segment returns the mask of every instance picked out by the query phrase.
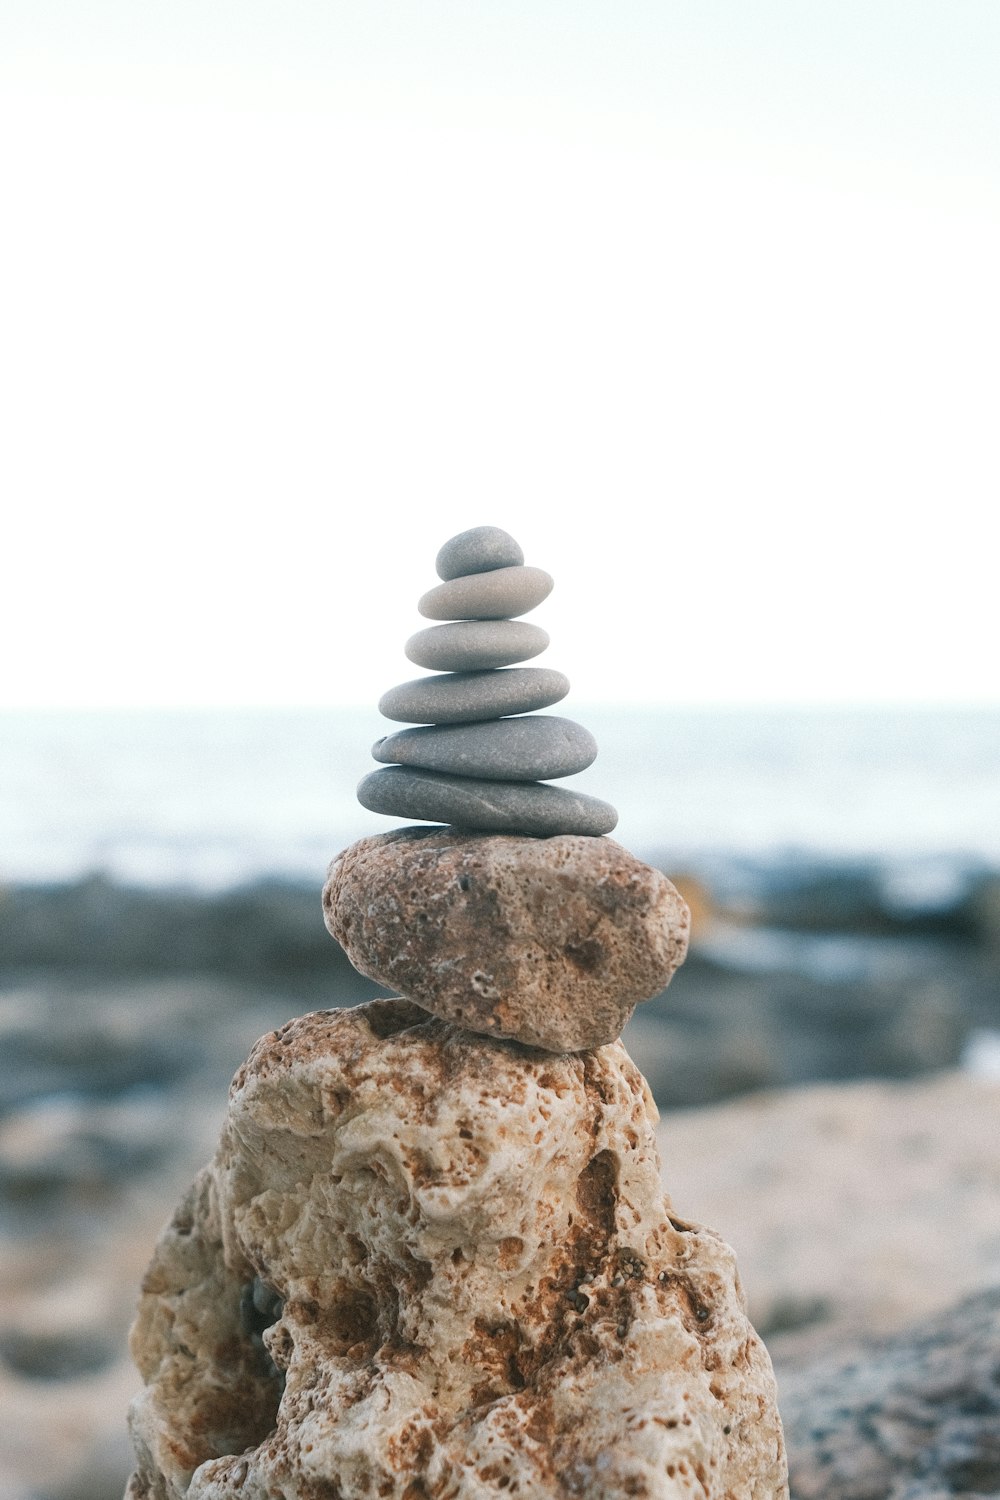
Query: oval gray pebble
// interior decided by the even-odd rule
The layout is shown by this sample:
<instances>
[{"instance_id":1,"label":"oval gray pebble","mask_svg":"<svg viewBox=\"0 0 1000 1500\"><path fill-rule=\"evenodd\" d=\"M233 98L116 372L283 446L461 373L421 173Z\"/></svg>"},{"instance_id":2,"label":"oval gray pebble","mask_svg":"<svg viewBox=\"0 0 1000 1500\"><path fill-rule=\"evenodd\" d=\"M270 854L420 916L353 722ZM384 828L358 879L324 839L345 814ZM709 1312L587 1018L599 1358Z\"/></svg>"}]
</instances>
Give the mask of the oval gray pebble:
<instances>
[{"instance_id":1,"label":"oval gray pebble","mask_svg":"<svg viewBox=\"0 0 1000 1500\"><path fill-rule=\"evenodd\" d=\"M439 577L447 581L463 576L523 564L524 556L521 547L506 531L494 526L481 526L464 531L447 541L437 553L436 570Z\"/></svg>"},{"instance_id":2,"label":"oval gray pebble","mask_svg":"<svg viewBox=\"0 0 1000 1500\"><path fill-rule=\"evenodd\" d=\"M420 666L439 671L462 671L494 669L533 658L545 650L549 643L549 634L536 625L514 620L472 620L430 627L415 634L408 640L404 649L408 659Z\"/></svg>"},{"instance_id":3,"label":"oval gray pebble","mask_svg":"<svg viewBox=\"0 0 1000 1500\"><path fill-rule=\"evenodd\" d=\"M418 604L418 612L426 618L445 621L486 620L500 620L519 616L533 609L546 598L553 588L553 578L538 567L512 566L455 578L439 585L424 594Z\"/></svg>"},{"instance_id":4,"label":"oval gray pebble","mask_svg":"<svg viewBox=\"0 0 1000 1500\"><path fill-rule=\"evenodd\" d=\"M372 751L374 759L389 764L399 764L457 776L506 781L544 781L578 773L594 762L597 754L596 740L582 725L558 716L529 715L485 722L407 729L390 734L377 742Z\"/></svg>"},{"instance_id":5,"label":"oval gray pebble","mask_svg":"<svg viewBox=\"0 0 1000 1500\"><path fill-rule=\"evenodd\" d=\"M612 831L618 821L615 809L602 800L565 789L537 783L515 783L452 777L401 765L373 771L360 782L357 793L360 803L372 812L446 824L468 831L505 832L549 837L562 834L601 836Z\"/></svg>"},{"instance_id":6,"label":"oval gray pebble","mask_svg":"<svg viewBox=\"0 0 1000 1500\"><path fill-rule=\"evenodd\" d=\"M498 719L503 716L526 713L550 706L565 697L570 689L568 679L558 671L536 668L513 668L498 671L444 674L404 682L388 690L379 701L379 712L389 719L416 724L450 724Z\"/></svg>"}]
</instances>

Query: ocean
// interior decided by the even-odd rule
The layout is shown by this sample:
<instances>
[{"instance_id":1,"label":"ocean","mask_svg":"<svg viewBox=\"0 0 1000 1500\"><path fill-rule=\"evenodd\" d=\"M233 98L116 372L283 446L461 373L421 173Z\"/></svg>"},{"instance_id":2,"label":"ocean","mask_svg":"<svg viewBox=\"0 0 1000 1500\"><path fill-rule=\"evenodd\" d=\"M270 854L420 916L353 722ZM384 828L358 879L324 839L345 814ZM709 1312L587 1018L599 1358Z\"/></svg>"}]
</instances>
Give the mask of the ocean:
<instances>
[{"instance_id":1,"label":"ocean","mask_svg":"<svg viewBox=\"0 0 1000 1500\"><path fill-rule=\"evenodd\" d=\"M614 838L669 870L687 869L729 887L764 871L807 862L865 862L883 869L902 899L919 905L948 899L968 874L1000 869L1000 709L642 709L574 706L573 716L593 730L601 748L596 764L571 783L615 803L621 816ZM355 838L392 827L398 820L367 813L354 799L355 784L373 765L369 747L387 726L373 709L9 712L0 717L0 877L6 884L63 881L96 871L126 883L218 890L268 876L321 882L330 857Z\"/></svg>"}]
</instances>

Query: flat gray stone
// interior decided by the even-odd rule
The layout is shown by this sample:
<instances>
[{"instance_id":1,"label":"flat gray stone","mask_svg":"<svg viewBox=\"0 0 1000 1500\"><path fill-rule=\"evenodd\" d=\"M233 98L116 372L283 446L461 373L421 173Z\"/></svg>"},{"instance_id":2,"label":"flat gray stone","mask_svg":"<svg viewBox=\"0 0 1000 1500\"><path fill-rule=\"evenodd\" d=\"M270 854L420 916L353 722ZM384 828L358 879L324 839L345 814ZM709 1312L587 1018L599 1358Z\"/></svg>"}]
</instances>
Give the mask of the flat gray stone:
<instances>
[{"instance_id":1,"label":"flat gray stone","mask_svg":"<svg viewBox=\"0 0 1000 1500\"><path fill-rule=\"evenodd\" d=\"M523 564L524 556L521 547L506 531L494 526L481 526L464 531L447 541L437 553L436 570L441 579L450 580L463 576Z\"/></svg>"},{"instance_id":2,"label":"flat gray stone","mask_svg":"<svg viewBox=\"0 0 1000 1500\"><path fill-rule=\"evenodd\" d=\"M467 831L516 833L544 837L569 834L599 836L609 833L617 823L617 810L595 797L540 783L516 783L453 777L410 767L394 766L373 771L360 782L357 793L361 805L374 812L444 824Z\"/></svg>"},{"instance_id":3,"label":"flat gray stone","mask_svg":"<svg viewBox=\"0 0 1000 1500\"><path fill-rule=\"evenodd\" d=\"M439 671L462 671L495 669L533 658L545 650L549 643L549 634L536 625L514 620L473 620L430 627L415 634L408 640L404 649L408 659L420 666Z\"/></svg>"},{"instance_id":4,"label":"flat gray stone","mask_svg":"<svg viewBox=\"0 0 1000 1500\"><path fill-rule=\"evenodd\" d=\"M379 712L388 719L415 724L450 724L498 719L504 716L527 713L550 706L565 697L569 691L569 680L561 673L550 669L516 667L497 671L444 674L411 680L389 689L379 701Z\"/></svg>"},{"instance_id":5,"label":"flat gray stone","mask_svg":"<svg viewBox=\"0 0 1000 1500\"><path fill-rule=\"evenodd\" d=\"M539 605L553 589L554 582L549 574L538 568L522 566L512 566L459 577L439 585L424 594L417 605L420 615L435 620L501 620L520 616Z\"/></svg>"},{"instance_id":6,"label":"flat gray stone","mask_svg":"<svg viewBox=\"0 0 1000 1500\"><path fill-rule=\"evenodd\" d=\"M409 729L396 732L379 740L372 749L373 758L383 763L404 765L459 776L506 781L535 782L577 774L593 762L598 751L595 739L582 725L558 716L529 715L484 722Z\"/></svg>"}]
</instances>

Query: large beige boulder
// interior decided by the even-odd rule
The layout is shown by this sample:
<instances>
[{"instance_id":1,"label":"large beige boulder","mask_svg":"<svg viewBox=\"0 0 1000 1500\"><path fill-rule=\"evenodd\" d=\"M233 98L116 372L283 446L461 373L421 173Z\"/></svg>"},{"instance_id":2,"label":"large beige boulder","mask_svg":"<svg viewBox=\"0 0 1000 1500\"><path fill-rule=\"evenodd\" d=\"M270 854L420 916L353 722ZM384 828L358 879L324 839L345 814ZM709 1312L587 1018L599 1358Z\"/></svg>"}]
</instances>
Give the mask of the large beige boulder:
<instances>
[{"instance_id":1,"label":"large beige boulder","mask_svg":"<svg viewBox=\"0 0 1000 1500\"><path fill-rule=\"evenodd\" d=\"M434 1014L468 1029L558 1051L588 1050L616 1040L637 1004L661 992L685 957L689 928L688 908L666 877L608 838L565 835L542 839L523 836L465 834L450 828L405 828L362 840L345 850L332 864L323 899L327 925L359 971L406 996Z\"/></svg>"},{"instance_id":2,"label":"large beige boulder","mask_svg":"<svg viewBox=\"0 0 1000 1500\"><path fill-rule=\"evenodd\" d=\"M690 1497L694 1500L769 1500L787 1495L782 1438L769 1357L747 1320L732 1252L715 1234L674 1217L661 1188L652 1097L619 1042L585 1054L556 1056L462 1031L401 1000L302 1017L260 1041L235 1079L219 1151L165 1229L146 1279L132 1347L147 1388L133 1406L131 1424L138 1460L130 1497L275 1500L445 1500Z\"/></svg>"}]
</instances>

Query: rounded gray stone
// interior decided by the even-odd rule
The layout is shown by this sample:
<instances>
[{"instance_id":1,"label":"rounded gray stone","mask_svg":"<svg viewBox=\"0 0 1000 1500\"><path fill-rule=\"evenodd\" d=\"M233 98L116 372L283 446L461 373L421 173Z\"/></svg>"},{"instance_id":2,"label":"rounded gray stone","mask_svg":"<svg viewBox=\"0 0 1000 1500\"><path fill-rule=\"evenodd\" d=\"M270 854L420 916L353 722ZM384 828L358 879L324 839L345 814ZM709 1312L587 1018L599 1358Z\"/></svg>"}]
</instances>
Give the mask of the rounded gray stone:
<instances>
[{"instance_id":1,"label":"rounded gray stone","mask_svg":"<svg viewBox=\"0 0 1000 1500\"><path fill-rule=\"evenodd\" d=\"M458 776L507 781L542 781L576 774L592 764L597 754L596 740L582 725L558 716L529 715L484 722L409 729L395 732L379 740L372 749L373 758L387 764L400 764Z\"/></svg>"},{"instance_id":2,"label":"rounded gray stone","mask_svg":"<svg viewBox=\"0 0 1000 1500\"><path fill-rule=\"evenodd\" d=\"M549 634L536 625L514 620L472 620L430 627L415 634L408 640L404 649L408 659L420 666L439 671L463 671L495 669L533 658L545 650L549 643Z\"/></svg>"},{"instance_id":3,"label":"rounded gray stone","mask_svg":"<svg viewBox=\"0 0 1000 1500\"><path fill-rule=\"evenodd\" d=\"M538 568L523 566L511 566L486 572L462 576L441 584L424 594L418 604L418 612L426 618L445 621L486 620L501 620L516 617L533 609L547 597L555 583L549 574Z\"/></svg>"},{"instance_id":4,"label":"rounded gray stone","mask_svg":"<svg viewBox=\"0 0 1000 1500\"><path fill-rule=\"evenodd\" d=\"M444 674L411 680L391 688L379 700L379 712L389 719L412 724L451 724L498 719L504 716L527 713L550 706L565 697L569 691L569 680L559 671L537 668L513 668L496 671Z\"/></svg>"},{"instance_id":5,"label":"rounded gray stone","mask_svg":"<svg viewBox=\"0 0 1000 1500\"><path fill-rule=\"evenodd\" d=\"M517 783L454 777L409 767L395 766L373 771L360 782L357 793L360 804L373 812L449 825L467 831L514 833L546 837L569 834L599 836L609 833L617 823L617 810L598 798L541 783Z\"/></svg>"},{"instance_id":6,"label":"rounded gray stone","mask_svg":"<svg viewBox=\"0 0 1000 1500\"><path fill-rule=\"evenodd\" d=\"M439 577L447 581L463 576L523 564L524 556L521 547L506 531L494 526L482 526L467 530L451 538L439 550L436 560L436 570Z\"/></svg>"}]
</instances>

